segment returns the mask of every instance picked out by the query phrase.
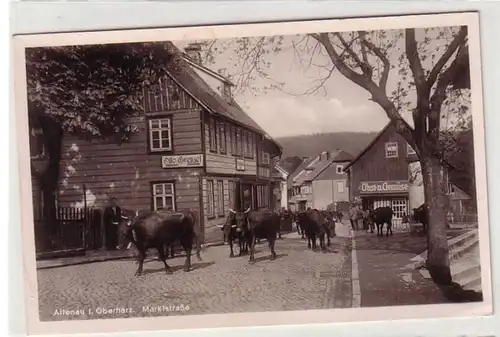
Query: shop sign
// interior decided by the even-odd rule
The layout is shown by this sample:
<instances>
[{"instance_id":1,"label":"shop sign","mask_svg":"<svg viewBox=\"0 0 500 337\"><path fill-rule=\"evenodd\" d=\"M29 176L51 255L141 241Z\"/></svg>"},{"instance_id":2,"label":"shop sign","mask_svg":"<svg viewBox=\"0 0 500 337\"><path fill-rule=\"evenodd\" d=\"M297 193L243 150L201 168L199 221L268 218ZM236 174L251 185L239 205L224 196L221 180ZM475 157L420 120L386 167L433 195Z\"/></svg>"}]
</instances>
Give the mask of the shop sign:
<instances>
[{"instance_id":1,"label":"shop sign","mask_svg":"<svg viewBox=\"0 0 500 337\"><path fill-rule=\"evenodd\" d=\"M384 181L382 182L361 182L359 187L360 191L360 194L381 194L402 193L407 193L408 191L409 185L408 181Z\"/></svg>"},{"instance_id":2,"label":"shop sign","mask_svg":"<svg viewBox=\"0 0 500 337\"><path fill-rule=\"evenodd\" d=\"M236 170L239 171L244 171L245 169L245 164L244 159L238 158L236 158Z\"/></svg>"},{"instance_id":3,"label":"shop sign","mask_svg":"<svg viewBox=\"0 0 500 337\"><path fill-rule=\"evenodd\" d=\"M162 168L175 168L196 167L203 167L203 154L196 154L194 155L182 155L162 156Z\"/></svg>"}]
</instances>

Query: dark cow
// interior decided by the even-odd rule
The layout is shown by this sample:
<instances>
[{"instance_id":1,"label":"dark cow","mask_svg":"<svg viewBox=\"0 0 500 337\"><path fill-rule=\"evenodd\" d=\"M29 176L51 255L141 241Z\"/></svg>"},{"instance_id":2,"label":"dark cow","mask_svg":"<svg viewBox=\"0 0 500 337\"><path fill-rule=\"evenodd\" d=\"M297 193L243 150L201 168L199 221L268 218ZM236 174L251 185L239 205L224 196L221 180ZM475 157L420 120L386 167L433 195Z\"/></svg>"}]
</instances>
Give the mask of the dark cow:
<instances>
[{"instance_id":1,"label":"dark cow","mask_svg":"<svg viewBox=\"0 0 500 337\"><path fill-rule=\"evenodd\" d=\"M271 255L272 260L276 259L275 247L275 243L279 229L281 219L279 214L275 212L267 210L261 211L253 211L249 208L243 212L235 212L234 216L237 226L244 234L250 249L250 255L249 262L254 264L255 245L258 238L263 238L267 239Z\"/></svg>"},{"instance_id":2,"label":"dark cow","mask_svg":"<svg viewBox=\"0 0 500 337\"><path fill-rule=\"evenodd\" d=\"M387 224L386 236L389 236L389 231L393 236L392 227L392 223L393 211L391 207L379 207L372 211L370 211L370 221L376 225L377 229L377 236L383 236L383 228L384 224Z\"/></svg>"},{"instance_id":3,"label":"dark cow","mask_svg":"<svg viewBox=\"0 0 500 337\"><path fill-rule=\"evenodd\" d=\"M327 241L327 246L330 246L331 242L330 243L330 238L334 238L336 235L335 229L336 225L335 221L336 219L334 212L330 211L320 211L320 212L324 217L326 221L324 224L326 237Z\"/></svg>"},{"instance_id":4,"label":"dark cow","mask_svg":"<svg viewBox=\"0 0 500 337\"><path fill-rule=\"evenodd\" d=\"M324 250L326 248L324 243L325 235L332 236L330 233L330 229L328 225L328 222L324 215L321 214L321 212L315 209L311 209L304 212L299 213L297 217L299 225L303 229L308 240L308 248L311 249L316 250L316 238L319 238L320 244L321 249Z\"/></svg>"},{"instance_id":5,"label":"dark cow","mask_svg":"<svg viewBox=\"0 0 500 337\"><path fill-rule=\"evenodd\" d=\"M413 209L413 217L414 221L418 223L422 223L422 225L424 233L428 232L427 231L429 219L429 215L427 206L424 203L417 208Z\"/></svg>"},{"instance_id":6,"label":"dark cow","mask_svg":"<svg viewBox=\"0 0 500 337\"><path fill-rule=\"evenodd\" d=\"M226 239L230 248L230 253L229 257L234 257L233 245L233 241L237 239L239 246L239 256L244 255L242 254L248 253L248 249L247 240L245 236L245 232L241 228L237 227L236 220L236 212L229 208L229 213L225 223L222 225L216 225L223 231L225 239Z\"/></svg>"},{"instance_id":7,"label":"dark cow","mask_svg":"<svg viewBox=\"0 0 500 337\"><path fill-rule=\"evenodd\" d=\"M191 267L191 255L193 240L195 241L196 247L196 255L199 261L201 261L200 250L200 235L197 229L197 217L192 211L180 211L176 212L160 210L152 212L140 214L137 212L135 217L129 218L126 226L122 226L122 236L133 243L139 252L138 268L134 276L141 276L143 269L143 265L148 248L156 248L158 251L159 259L164 262L166 273L171 275L172 271L166 260L164 249L165 245L171 246L178 240L186 253L186 258L184 266L184 271L190 271Z\"/></svg>"}]
</instances>

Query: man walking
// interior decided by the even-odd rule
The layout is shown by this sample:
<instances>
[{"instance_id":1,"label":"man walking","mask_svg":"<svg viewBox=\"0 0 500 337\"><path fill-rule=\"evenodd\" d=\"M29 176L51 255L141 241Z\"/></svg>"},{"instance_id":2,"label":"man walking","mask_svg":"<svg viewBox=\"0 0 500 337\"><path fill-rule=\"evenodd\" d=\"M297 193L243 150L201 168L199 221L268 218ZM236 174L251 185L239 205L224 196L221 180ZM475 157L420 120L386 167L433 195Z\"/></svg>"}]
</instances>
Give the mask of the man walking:
<instances>
[{"instance_id":1,"label":"man walking","mask_svg":"<svg viewBox=\"0 0 500 337\"><path fill-rule=\"evenodd\" d=\"M358 219L357 221L358 214L358 210L355 204L352 204L349 210L349 217L351 224L353 230L356 231L358 230Z\"/></svg>"},{"instance_id":2,"label":"man walking","mask_svg":"<svg viewBox=\"0 0 500 337\"><path fill-rule=\"evenodd\" d=\"M120 223L122 218L121 215L121 208L117 204L116 198L112 198L109 206L105 208L103 217L105 229L105 235L106 247L108 250L112 250L119 249L118 242L118 232Z\"/></svg>"}]
</instances>

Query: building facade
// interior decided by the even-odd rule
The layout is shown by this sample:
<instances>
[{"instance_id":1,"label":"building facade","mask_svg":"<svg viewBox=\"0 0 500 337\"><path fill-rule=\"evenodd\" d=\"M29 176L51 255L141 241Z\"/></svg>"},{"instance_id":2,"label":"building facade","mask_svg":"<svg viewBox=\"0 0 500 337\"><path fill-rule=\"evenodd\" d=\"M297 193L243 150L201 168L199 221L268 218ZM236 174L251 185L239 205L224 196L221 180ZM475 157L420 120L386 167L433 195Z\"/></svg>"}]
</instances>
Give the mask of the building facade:
<instances>
[{"instance_id":1,"label":"building facade","mask_svg":"<svg viewBox=\"0 0 500 337\"><path fill-rule=\"evenodd\" d=\"M338 149L330 154L331 159L326 167L316 176L312 182L313 208L320 209L327 209L327 207L333 204L335 208L342 209L341 205L349 201L349 193L348 176L344 169L344 167L354 158L346 152Z\"/></svg>"},{"instance_id":2,"label":"building facade","mask_svg":"<svg viewBox=\"0 0 500 337\"><path fill-rule=\"evenodd\" d=\"M394 218L396 222L401 220L404 214L411 215L413 209L422 205L425 201L423 181L419 162L415 152L401 135L397 133L395 127L389 122L366 148L361 151L344 169L349 174L350 200L361 199L363 209L390 206L394 212ZM448 197L448 215L452 222L456 217L454 209L460 209L459 203L466 204L471 197L461 190L454 184L448 168L443 167L441 171L445 184L445 193Z\"/></svg>"},{"instance_id":3,"label":"building facade","mask_svg":"<svg viewBox=\"0 0 500 337\"><path fill-rule=\"evenodd\" d=\"M198 211L200 218L200 224L206 242L221 240L221 234L216 225L225 222L229 209L270 208L273 198L271 170L274 164L274 158L280 156L281 148L259 125L252 120L234 100L231 93L232 83L199 63L199 49L191 48L188 53L178 52L182 57L180 64L153 86L145 89L143 111L137 116L126 121L136 129L128 142L118 145L95 140L90 143L70 136L64 136L58 205L62 207L80 207L84 204L91 207L104 207L114 196L122 208L159 210L164 209L180 210L187 209Z\"/></svg>"},{"instance_id":4,"label":"building facade","mask_svg":"<svg viewBox=\"0 0 500 337\"><path fill-rule=\"evenodd\" d=\"M394 212L394 218L400 220L404 214L410 215L410 192L409 163L414 153L408 146L403 137L397 133L395 127L389 122L366 148L361 151L344 169L349 174L350 197L350 201L360 197L363 209L387 206L391 207Z\"/></svg>"},{"instance_id":5,"label":"building facade","mask_svg":"<svg viewBox=\"0 0 500 337\"><path fill-rule=\"evenodd\" d=\"M353 158L349 154L341 150L334 151L325 151L319 155L305 160L297 169L289 180L288 185L290 198L289 202L295 210L302 211L308 208L326 209L327 206L337 201L341 202L349 198L348 190L347 175L343 171L343 167Z\"/></svg>"},{"instance_id":6,"label":"building facade","mask_svg":"<svg viewBox=\"0 0 500 337\"><path fill-rule=\"evenodd\" d=\"M272 175L274 179L274 183L273 194L275 198L275 209L288 209L288 194L287 181L289 174L286 170L277 164L275 163L273 173Z\"/></svg>"}]
</instances>

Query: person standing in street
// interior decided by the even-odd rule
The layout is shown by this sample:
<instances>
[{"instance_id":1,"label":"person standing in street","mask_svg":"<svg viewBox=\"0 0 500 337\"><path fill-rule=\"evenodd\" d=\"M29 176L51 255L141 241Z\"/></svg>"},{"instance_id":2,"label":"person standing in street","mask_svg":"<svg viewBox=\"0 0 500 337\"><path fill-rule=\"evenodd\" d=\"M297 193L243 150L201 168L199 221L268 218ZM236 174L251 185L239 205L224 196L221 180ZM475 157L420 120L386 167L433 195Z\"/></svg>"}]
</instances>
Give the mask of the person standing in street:
<instances>
[{"instance_id":1,"label":"person standing in street","mask_svg":"<svg viewBox=\"0 0 500 337\"><path fill-rule=\"evenodd\" d=\"M105 234L106 248L109 250L114 250L119 248L118 243L118 232L120 223L122 219L121 214L121 208L118 206L116 198L111 198L110 205L105 208L103 217L105 230Z\"/></svg>"},{"instance_id":2,"label":"person standing in street","mask_svg":"<svg viewBox=\"0 0 500 337\"><path fill-rule=\"evenodd\" d=\"M351 224L353 230L356 231L358 230L357 213L357 207L353 203L349 209L349 217Z\"/></svg>"}]
</instances>

